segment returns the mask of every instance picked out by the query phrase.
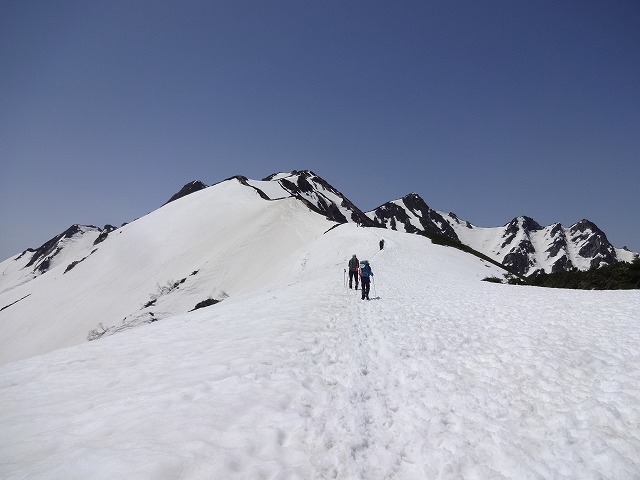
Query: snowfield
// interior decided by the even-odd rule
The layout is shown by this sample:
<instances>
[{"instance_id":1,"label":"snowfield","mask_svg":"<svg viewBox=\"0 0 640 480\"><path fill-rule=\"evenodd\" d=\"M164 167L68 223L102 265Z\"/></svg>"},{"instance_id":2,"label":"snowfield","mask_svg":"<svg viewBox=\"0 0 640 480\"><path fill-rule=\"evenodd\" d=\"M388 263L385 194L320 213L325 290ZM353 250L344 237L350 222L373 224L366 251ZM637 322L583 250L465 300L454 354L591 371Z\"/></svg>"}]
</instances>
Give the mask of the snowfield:
<instances>
[{"instance_id":1,"label":"snowfield","mask_svg":"<svg viewBox=\"0 0 640 480\"><path fill-rule=\"evenodd\" d=\"M218 300L243 293L277 280L273 266L292 252L316 238L335 224L310 211L294 197L265 202L252 187L244 186L236 180L229 180L169 203L149 214L109 234L106 240L93 246L97 233L85 233L81 241L73 242L75 257L63 250L64 261L59 261L46 273L27 282L17 266L28 263L26 258L5 260L0 266L0 364L25 358L85 342L90 331L97 328L122 329L154 319L159 320L191 310L200 302L210 298ZM71 270L64 273L71 260L83 260Z\"/></svg>"},{"instance_id":2,"label":"snowfield","mask_svg":"<svg viewBox=\"0 0 640 480\"><path fill-rule=\"evenodd\" d=\"M312 224L295 243L288 229L282 241L297 248L264 265L252 284L214 306L162 319L115 335L0 366L0 477L7 479L420 479L640 479L640 291L567 291L502 285L480 281L487 276L501 275L497 268L454 249L434 245L424 237L346 224L323 234ZM370 301L361 301L357 292L344 287L344 269L352 253L370 261L375 274ZM256 244L245 248L245 254L271 255L277 228ZM188 257L187 273L198 263ZM91 317L84 324L95 325L100 319ZM273 214L269 222L286 222ZM383 236L386 249L377 250Z\"/></svg>"}]
</instances>

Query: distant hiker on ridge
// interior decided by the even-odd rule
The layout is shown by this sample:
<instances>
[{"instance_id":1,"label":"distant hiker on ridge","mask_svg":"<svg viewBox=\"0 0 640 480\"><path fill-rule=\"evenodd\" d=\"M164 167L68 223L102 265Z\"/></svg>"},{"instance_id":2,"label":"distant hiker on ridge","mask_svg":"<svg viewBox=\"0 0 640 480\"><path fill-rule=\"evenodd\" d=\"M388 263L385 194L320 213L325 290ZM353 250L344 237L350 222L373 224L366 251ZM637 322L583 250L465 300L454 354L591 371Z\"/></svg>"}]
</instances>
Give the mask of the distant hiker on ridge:
<instances>
[{"instance_id":1,"label":"distant hiker on ridge","mask_svg":"<svg viewBox=\"0 0 640 480\"><path fill-rule=\"evenodd\" d=\"M381 239L379 243L380 250L383 250L384 246L384 239Z\"/></svg>"},{"instance_id":2,"label":"distant hiker on ridge","mask_svg":"<svg viewBox=\"0 0 640 480\"><path fill-rule=\"evenodd\" d=\"M370 278L374 275L369 264L368 260L363 260L360 265L360 272L362 291L362 300L369 299L370 283Z\"/></svg>"},{"instance_id":3,"label":"distant hiker on ridge","mask_svg":"<svg viewBox=\"0 0 640 480\"><path fill-rule=\"evenodd\" d=\"M350 260L348 264L349 270L349 288L352 289L352 280L355 279L355 289L358 290L358 273L359 261L355 253Z\"/></svg>"}]
</instances>

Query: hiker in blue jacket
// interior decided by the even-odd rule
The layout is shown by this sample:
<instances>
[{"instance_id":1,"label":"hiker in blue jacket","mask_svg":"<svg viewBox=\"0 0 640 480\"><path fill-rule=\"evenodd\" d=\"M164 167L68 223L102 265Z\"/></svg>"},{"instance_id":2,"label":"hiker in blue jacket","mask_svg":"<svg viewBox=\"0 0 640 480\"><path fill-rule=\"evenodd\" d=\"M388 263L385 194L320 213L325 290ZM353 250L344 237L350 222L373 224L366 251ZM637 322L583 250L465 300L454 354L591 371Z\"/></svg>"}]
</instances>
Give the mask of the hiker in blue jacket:
<instances>
[{"instance_id":1,"label":"hiker in blue jacket","mask_svg":"<svg viewBox=\"0 0 640 480\"><path fill-rule=\"evenodd\" d=\"M360 276L361 282L362 300L369 299L370 283L370 278L374 275L369 264L368 260L363 260L360 264Z\"/></svg>"}]
</instances>

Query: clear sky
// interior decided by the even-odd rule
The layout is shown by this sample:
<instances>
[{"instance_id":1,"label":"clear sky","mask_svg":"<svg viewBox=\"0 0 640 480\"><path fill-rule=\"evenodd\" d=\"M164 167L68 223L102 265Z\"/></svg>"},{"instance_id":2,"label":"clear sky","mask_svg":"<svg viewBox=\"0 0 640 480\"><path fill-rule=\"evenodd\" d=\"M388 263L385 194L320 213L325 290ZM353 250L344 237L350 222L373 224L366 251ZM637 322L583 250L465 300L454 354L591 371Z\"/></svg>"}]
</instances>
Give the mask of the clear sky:
<instances>
[{"instance_id":1,"label":"clear sky","mask_svg":"<svg viewBox=\"0 0 640 480\"><path fill-rule=\"evenodd\" d=\"M596 223L616 246L640 250L640 4L637 0L515 1L316 1L8 0L0 3L0 260L40 244L74 224L121 225L154 210L192 179L212 184L238 173L257 180L277 171L312 169L366 211L411 192L418 192L432 208L452 212L478 226L502 226L518 215L527 215L544 225L560 222L567 227L585 217Z\"/></svg>"}]
</instances>

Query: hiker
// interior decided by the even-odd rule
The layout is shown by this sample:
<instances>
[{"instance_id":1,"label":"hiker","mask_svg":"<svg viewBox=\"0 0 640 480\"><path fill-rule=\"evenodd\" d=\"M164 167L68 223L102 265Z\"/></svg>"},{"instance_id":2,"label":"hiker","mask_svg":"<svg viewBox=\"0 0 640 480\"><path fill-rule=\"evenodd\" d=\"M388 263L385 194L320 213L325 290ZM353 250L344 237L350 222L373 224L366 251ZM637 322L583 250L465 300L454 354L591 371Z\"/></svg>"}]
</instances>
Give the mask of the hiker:
<instances>
[{"instance_id":1,"label":"hiker","mask_svg":"<svg viewBox=\"0 0 640 480\"><path fill-rule=\"evenodd\" d=\"M360 265L360 272L362 291L362 300L369 299L370 283L370 278L374 275L369 264L368 260L363 260Z\"/></svg>"},{"instance_id":2,"label":"hiker","mask_svg":"<svg viewBox=\"0 0 640 480\"><path fill-rule=\"evenodd\" d=\"M379 243L380 250L383 250L384 246L384 239L381 239Z\"/></svg>"},{"instance_id":3,"label":"hiker","mask_svg":"<svg viewBox=\"0 0 640 480\"><path fill-rule=\"evenodd\" d=\"M355 279L355 289L358 290L358 275L359 261L355 253L353 255L348 264L349 272L349 288L352 289L352 280Z\"/></svg>"}]
</instances>

